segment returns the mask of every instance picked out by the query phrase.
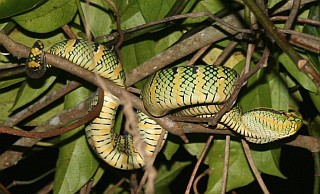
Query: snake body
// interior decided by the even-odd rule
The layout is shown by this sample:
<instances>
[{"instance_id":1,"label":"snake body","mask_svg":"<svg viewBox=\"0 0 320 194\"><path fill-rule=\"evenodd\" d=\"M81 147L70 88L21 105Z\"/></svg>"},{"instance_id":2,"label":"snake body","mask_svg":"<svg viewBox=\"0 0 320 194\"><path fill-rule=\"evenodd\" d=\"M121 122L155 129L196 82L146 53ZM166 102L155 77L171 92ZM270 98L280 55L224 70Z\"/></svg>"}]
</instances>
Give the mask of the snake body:
<instances>
[{"instance_id":1,"label":"snake body","mask_svg":"<svg viewBox=\"0 0 320 194\"><path fill-rule=\"evenodd\" d=\"M219 67L199 65L190 67L174 67L161 70L149 77L142 91L142 97L146 110L152 115L156 117L160 117L172 112L177 115L200 116L210 116L216 114L233 92L237 75L235 71L226 67ZM137 148L133 136L129 135L119 135L114 132L114 126L117 109L119 105L119 99L108 91L104 91L104 101L102 109L99 116L86 126L85 131L89 144L99 157L112 166L121 169L129 170L144 167L146 158L151 155L154 151L163 129L154 121L142 112L138 112L138 128L141 138L145 144L142 148ZM287 137L294 134L302 125L302 120L289 113L284 113L268 109L254 109L243 114L240 107L236 105L221 118L220 125L228 127L244 136L248 141L260 144L270 142ZM112 81L120 87L124 87L124 72L115 54L110 50L104 46L97 43L92 43L82 40L67 40L55 44L50 48L49 53L56 55L61 56L86 69L95 72L101 76ZM37 42L31 51L26 70L31 76L43 69L43 62L33 63L37 59L44 61L43 53L39 52L43 46L41 43ZM97 96L92 100L92 106L96 105L97 101Z\"/></svg>"}]
</instances>

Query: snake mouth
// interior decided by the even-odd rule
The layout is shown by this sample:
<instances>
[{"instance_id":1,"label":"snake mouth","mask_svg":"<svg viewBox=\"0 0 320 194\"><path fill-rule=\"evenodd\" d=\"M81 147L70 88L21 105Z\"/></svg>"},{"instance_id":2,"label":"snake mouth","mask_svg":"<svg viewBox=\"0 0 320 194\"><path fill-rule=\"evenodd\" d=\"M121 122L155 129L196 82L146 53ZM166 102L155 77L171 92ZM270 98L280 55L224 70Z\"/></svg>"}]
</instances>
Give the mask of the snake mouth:
<instances>
[{"instance_id":1,"label":"snake mouth","mask_svg":"<svg viewBox=\"0 0 320 194\"><path fill-rule=\"evenodd\" d=\"M295 111L288 113L290 112L286 112L282 110L275 110L270 108L266 108L265 107L261 108L256 108L249 111L249 112L254 111L263 111L273 113L280 115L281 115L288 118L292 117L295 118L299 118L299 117L296 112L293 112Z\"/></svg>"}]
</instances>

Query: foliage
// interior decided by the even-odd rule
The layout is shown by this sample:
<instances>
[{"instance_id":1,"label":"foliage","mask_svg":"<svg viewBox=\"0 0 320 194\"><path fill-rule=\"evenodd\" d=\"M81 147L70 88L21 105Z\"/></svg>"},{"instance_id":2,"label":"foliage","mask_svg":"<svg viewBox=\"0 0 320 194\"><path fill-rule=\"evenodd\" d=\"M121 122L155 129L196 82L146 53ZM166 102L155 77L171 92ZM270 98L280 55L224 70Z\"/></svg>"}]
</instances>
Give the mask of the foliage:
<instances>
[{"instance_id":1,"label":"foliage","mask_svg":"<svg viewBox=\"0 0 320 194\"><path fill-rule=\"evenodd\" d=\"M104 36L116 31L116 17L112 7L104 0L93 0L88 3L76 0L69 0L29 1L25 4L14 1L0 0L0 25L2 30L15 41L31 47L35 39L42 39L47 49L57 42L68 38L62 28L68 25L78 38L86 38L86 29L90 29L92 36L101 43L105 42ZM299 70L289 56L274 44L267 68L260 70L250 78L247 84L242 90L238 100L245 111L258 107L269 107L279 110L300 112L304 119L313 119L320 111L320 101L319 88L310 76ZM54 180L54 193L74 193L80 190L88 182L93 179L93 190L99 191L111 189L122 177L128 177L128 172L116 171L102 163L88 147L84 137L83 126L65 134L60 137L45 139L32 147L31 152L40 155L42 150L56 155L56 170ZM75 79L85 85L75 91L66 95L64 99L49 106L44 110L36 113L29 119L16 126L25 129L29 129L59 114L62 110L80 103L84 99L88 97L92 87L82 80L71 76L67 73L52 68L50 73L39 80L31 80L24 75L18 75L3 79L0 76L0 123L5 122L10 116L23 109L43 96L50 94L61 87L68 81ZM187 32L200 26L209 26L213 23L205 17L201 17L169 22L146 28L137 32L132 32L132 38L125 41L121 47L124 69L128 72L138 66L177 43ZM156 21L168 16L205 11L216 13L229 7L231 2L215 0L187 1L180 1L160 0L147 1L141 0L113 0L121 14L121 26L123 30ZM155 183L156 193L170 193L180 179L189 179L190 175L185 172L190 166L190 159L193 163L195 158L199 158L205 145L205 141L202 136L190 135L190 144L184 144L177 138L171 135L156 164L158 174ZM248 163L239 138L231 138L227 192L252 183L255 179ZM206 193L220 193L223 182L222 178L225 150L225 139L219 137L214 142L203 162L202 168L210 168L212 171L203 187ZM287 178L280 170L281 149L283 144L295 138L291 138L283 142L259 146L255 145L251 146L254 161L260 172L281 178ZM246 55L249 42L244 38L241 43L226 59L225 65L234 68L240 73L246 63ZM197 62L211 64L234 38L235 34L229 34L226 38L211 45L210 50ZM319 3L314 2L300 10L297 17L307 17L316 21L320 21L320 7ZM296 51L308 61L318 73L320 69L320 59L319 54L297 47ZM319 38L320 30L319 26L294 23L294 29L298 32L303 32ZM25 59L18 59L10 55L0 57L0 68L12 64L23 63ZM257 46L251 65L257 63L261 57L263 40ZM122 184L114 193L130 193L129 184ZM193 56L187 56L174 62L173 65L179 65L186 64ZM268 8L275 8L282 5L282 1L272 0L268 2ZM13 140L6 140L1 151L6 151ZM59 156L53 151L52 147L59 147ZM8 169L3 169L0 175L2 180ZM143 81L134 85L139 88L143 87ZM49 148L42 146L42 142L50 144ZM41 167L48 171L53 165ZM188 157L181 156L181 152L188 153ZM17 180L24 169L18 172ZM276 26L283 27L283 21ZM53 179L44 183L49 184ZM26 158L32 156L27 153ZM244 9L242 4L239 9ZM0 181L4 183L9 180Z\"/></svg>"}]
</instances>

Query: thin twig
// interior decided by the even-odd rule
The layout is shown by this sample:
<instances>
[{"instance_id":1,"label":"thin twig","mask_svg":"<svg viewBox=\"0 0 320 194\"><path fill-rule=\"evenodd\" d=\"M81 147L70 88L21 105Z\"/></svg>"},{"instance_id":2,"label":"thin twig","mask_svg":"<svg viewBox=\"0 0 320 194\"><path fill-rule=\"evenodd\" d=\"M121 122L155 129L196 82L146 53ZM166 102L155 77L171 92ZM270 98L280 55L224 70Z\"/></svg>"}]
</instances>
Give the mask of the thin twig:
<instances>
[{"instance_id":1,"label":"thin twig","mask_svg":"<svg viewBox=\"0 0 320 194\"><path fill-rule=\"evenodd\" d=\"M190 66L194 64L203 54L205 52L206 52L211 45L208 45L202 48L197 52L196 53L189 61L186 66Z\"/></svg>"},{"instance_id":2,"label":"thin twig","mask_svg":"<svg viewBox=\"0 0 320 194\"><path fill-rule=\"evenodd\" d=\"M113 194L117 188L119 188L126 180L127 179L123 178L119 181L112 187L105 193L107 194Z\"/></svg>"},{"instance_id":3,"label":"thin twig","mask_svg":"<svg viewBox=\"0 0 320 194\"><path fill-rule=\"evenodd\" d=\"M199 194L197 187L198 183L201 179L202 178L207 175L210 175L212 170L209 168L210 169L206 169L203 173L199 174L200 175L196 177L193 184L193 190L195 194Z\"/></svg>"},{"instance_id":4,"label":"thin twig","mask_svg":"<svg viewBox=\"0 0 320 194\"><path fill-rule=\"evenodd\" d=\"M284 29L286 30L290 30L292 28L293 22L294 22L300 7L300 4L301 0L294 0L292 6L292 8L288 17L288 18L285 23Z\"/></svg>"},{"instance_id":5,"label":"thin twig","mask_svg":"<svg viewBox=\"0 0 320 194\"><path fill-rule=\"evenodd\" d=\"M223 25L236 32L247 33L252 33L253 31L246 29L236 27L225 21L221 19L213 14L209 12L193 12L195 13L190 13L179 15L170 16L162 19L135 27L127 30L123 30L122 32L124 35L128 34L144 29L157 25L174 21L175 20L179 20L189 18L209 17L213 20L222 25ZM109 40L113 39L119 35L119 31L105 36L99 37L96 38L96 41L105 40L105 39Z\"/></svg>"},{"instance_id":6,"label":"thin twig","mask_svg":"<svg viewBox=\"0 0 320 194\"><path fill-rule=\"evenodd\" d=\"M138 187L137 173L135 172L131 174L130 177L130 184L131 194L133 194L137 193L136 191Z\"/></svg>"},{"instance_id":7,"label":"thin twig","mask_svg":"<svg viewBox=\"0 0 320 194\"><path fill-rule=\"evenodd\" d=\"M238 78L236 82L236 86L234 91L230 98L227 101L223 107L215 116L209 124L213 126L217 125L217 124L220 119L225 113L227 111L231 108L236 100L241 89L250 77L258 71L261 67L265 66L265 64L267 61L269 54L269 49L266 47L264 51L260 61L247 73Z\"/></svg>"},{"instance_id":8,"label":"thin twig","mask_svg":"<svg viewBox=\"0 0 320 194\"><path fill-rule=\"evenodd\" d=\"M320 37L313 36L308 34L303 33L292 30L279 29L279 31L283 32L283 33L295 35L306 38L306 39L310 39L315 41L319 41L320 43Z\"/></svg>"},{"instance_id":9,"label":"thin twig","mask_svg":"<svg viewBox=\"0 0 320 194\"><path fill-rule=\"evenodd\" d=\"M2 125L10 127L14 126L23 120L34 114L36 112L42 109L71 91L79 87L80 83L73 81L71 81L71 82L61 88L50 94L43 97L37 101L33 104L17 113L6 120Z\"/></svg>"},{"instance_id":10,"label":"thin twig","mask_svg":"<svg viewBox=\"0 0 320 194\"><path fill-rule=\"evenodd\" d=\"M85 185L81 187L79 194L90 194L92 190L93 184L93 180L89 180Z\"/></svg>"},{"instance_id":11,"label":"thin twig","mask_svg":"<svg viewBox=\"0 0 320 194\"><path fill-rule=\"evenodd\" d=\"M53 181L51 182L37 192L36 194L47 194L51 192L53 190L54 186L54 182Z\"/></svg>"},{"instance_id":12,"label":"thin twig","mask_svg":"<svg viewBox=\"0 0 320 194\"><path fill-rule=\"evenodd\" d=\"M15 180L7 186L8 189L12 188L12 187L20 185L29 185L39 181L43 179L54 172L55 172L55 169L50 169L50 170L31 180Z\"/></svg>"},{"instance_id":13,"label":"thin twig","mask_svg":"<svg viewBox=\"0 0 320 194\"><path fill-rule=\"evenodd\" d=\"M147 161L147 166L145 170L145 172L143 176L140 181L140 183L136 191L138 193L140 193L148 177L149 179L150 177L150 170L153 170L149 168L151 168L155 161L156 157L160 151L161 146L163 142L163 140L166 134L166 131L164 130L162 130L161 134L158 141L153 154L151 158ZM152 178L151 180L153 181Z\"/></svg>"},{"instance_id":14,"label":"thin twig","mask_svg":"<svg viewBox=\"0 0 320 194\"><path fill-rule=\"evenodd\" d=\"M47 132L44 131L55 129L58 127L63 126L75 120L80 119L84 117L86 117L88 108L91 103L91 99L90 99L76 106L66 110L61 113L55 117L53 119L54 122L51 121L53 120L49 120L45 123L39 126L38 126L31 131L29 131L33 133L36 132L46 132L41 134L42 133L31 134L37 136L41 135L48 136ZM16 149L12 148L11 150L6 151L0 155L0 170L4 169L16 164L18 161L22 159L23 152L19 151L10 151ZM27 147L31 147L39 141L40 139L22 137L22 138L18 139L13 145L13 147L21 147L19 146ZM85 120L79 120L78 125L79 123L80 122L85 122ZM71 131L72 124L68 126ZM57 118L59 118L60 123L57 123ZM25 134L25 135L30 136L30 132L29 134ZM54 135L55 131L51 134ZM99 110L97 114L100 112ZM21 133L25 133L27 132L23 132Z\"/></svg>"},{"instance_id":15,"label":"thin twig","mask_svg":"<svg viewBox=\"0 0 320 194\"><path fill-rule=\"evenodd\" d=\"M99 99L97 105L87 114L84 117L77 121L67 126L52 130L50 130L43 132L26 131L13 128L4 126L0 126L0 133L2 133L14 135L23 137L34 138L45 138L57 136L63 134L76 128L86 123L99 115L101 108L103 104L103 94L102 90L99 90ZM57 117L52 118L56 120Z\"/></svg>"},{"instance_id":16,"label":"thin twig","mask_svg":"<svg viewBox=\"0 0 320 194\"><path fill-rule=\"evenodd\" d=\"M195 166L191 175L186 189L185 194L189 194L191 189L197 172L200 165L204 159L210 147L212 141L214 137L213 135L212 135L208 137L207 141L203 150Z\"/></svg>"},{"instance_id":17,"label":"thin twig","mask_svg":"<svg viewBox=\"0 0 320 194\"><path fill-rule=\"evenodd\" d=\"M230 135L228 135L226 136L225 149L225 156L224 160L223 175L223 180L222 185L221 194L225 194L226 192L227 185L228 173L229 164L230 152Z\"/></svg>"},{"instance_id":18,"label":"thin twig","mask_svg":"<svg viewBox=\"0 0 320 194\"><path fill-rule=\"evenodd\" d=\"M64 25L62 28L62 29L70 39L77 39L77 36L76 35L69 26L70 25Z\"/></svg>"},{"instance_id":19,"label":"thin twig","mask_svg":"<svg viewBox=\"0 0 320 194\"><path fill-rule=\"evenodd\" d=\"M302 58L298 53L289 43L285 38L274 25L270 20L262 11L256 4L255 1L251 0L243 0L243 1L250 9L256 16L260 23L264 28L267 33L266 34L277 43L277 44L289 57L296 65L299 70L304 72L307 75L313 80L316 85L320 86L320 76L310 63L306 61L305 65L301 66L298 65L301 60L303 60L303 56Z\"/></svg>"},{"instance_id":20,"label":"thin twig","mask_svg":"<svg viewBox=\"0 0 320 194\"><path fill-rule=\"evenodd\" d=\"M229 57L232 52L236 47L238 44L238 42L236 41L232 41L227 45L229 46L225 47L223 51L218 57L214 64L215 65L219 66L223 64L225 60Z\"/></svg>"},{"instance_id":21,"label":"thin twig","mask_svg":"<svg viewBox=\"0 0 320 194\"><path fill-rule=\"evenodd\" d=\"M122 53L120 51L120 46L123 44L124 40L124 34L121 30L121 17L120 12L117 7L115 3L111 0L106 0L112 8L116 16L117 32L118 36L119 34L119 39L115 46L115 50L119 58L119 64L122 65L123 63Z\"/></svg>"},{"instance_id":22,"label":"thin twig","mask_svg":"<svg viewBox=\"0 0 320 194\"><path fill-rule=\"evenodd\" d=\"M3 182L0 182L0 188L3 193L4 191L4 194L11 194L9 190L1 183Z\"/></svg>"},{"instance_id":23,"label":"thin twig","mask_svg":"<svg viewBox=\"0 0 320 194\"><path fill-rule=\"evenodd\" d=\"M296 18L295 22L296 21L297 22L311 25L320 26L320 21L313 20L305 18ZM286 21L288 20L288 16L274 16L269 19L272 21Z\"/></svg>"},{"instance_id":24,"label":"thin twig","mask_svg":"<svg viewBox=\"0 0 320 194\"><path fill-rule=\"evenodd\" d=\"M246 157L252 171L254 175L255 176L258 183L264 194L270 194L270 193L267 188L262 178L260 173L256 167L252 156L251 153L249 146L246 141L242 139L241 141L243 146Z\"/></svg>"}]
</instances>

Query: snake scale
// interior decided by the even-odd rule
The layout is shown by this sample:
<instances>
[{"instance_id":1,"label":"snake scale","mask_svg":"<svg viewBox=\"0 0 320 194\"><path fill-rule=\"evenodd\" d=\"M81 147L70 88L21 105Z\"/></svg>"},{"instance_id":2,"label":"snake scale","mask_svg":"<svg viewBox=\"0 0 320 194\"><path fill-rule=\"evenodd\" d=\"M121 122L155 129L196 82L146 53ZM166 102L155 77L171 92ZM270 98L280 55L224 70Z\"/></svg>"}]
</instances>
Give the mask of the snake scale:
<instances>
[{"instance_id":1,"label":"snake scale","mask_svg":"<svg viewBox=\"0 0 320 194\"><path fill-rule=\"evenodd\" d=\"M234 70L226 67L198 65L199 66L185 66L162 69L149 77L142 91L142 100L147 111L152 115L156 117L160 117L172 112L176 115L198 116L207 117L216 114L233 92L235 85L237 74ZM88 142L97 155L110 165L116 168L128 170L142 168L145 164L145 158L153 153L162 132L162 127L143 113L138 111L138 130L145 145L138 150L135 146L133 137L130 135L120 135L114 132L114 126L117 109L119 105L119 99L107 91L104 91L104 100L102 109L99 116L86 126L85 131ZM232 109L223 115L218 125L220 128L227 127L244 136L247 141L259 144L267 143L293 135L302 125L302 120L294 115L265 108L256 109L243 113L237 104ZM100 44L78 39L61 41L53 45L48 51L52 54L63 57L84 68L112 81L120 87L124 87L124 82L125 76L122 67L113 51ZM33 78L41 77L44 73L47 66L43 49L43 44L38 40L32 48L26 64L26 71L29 76ZM91 107L97 103L97 96L92 101Z\"/></svg>"}]
</instances>

